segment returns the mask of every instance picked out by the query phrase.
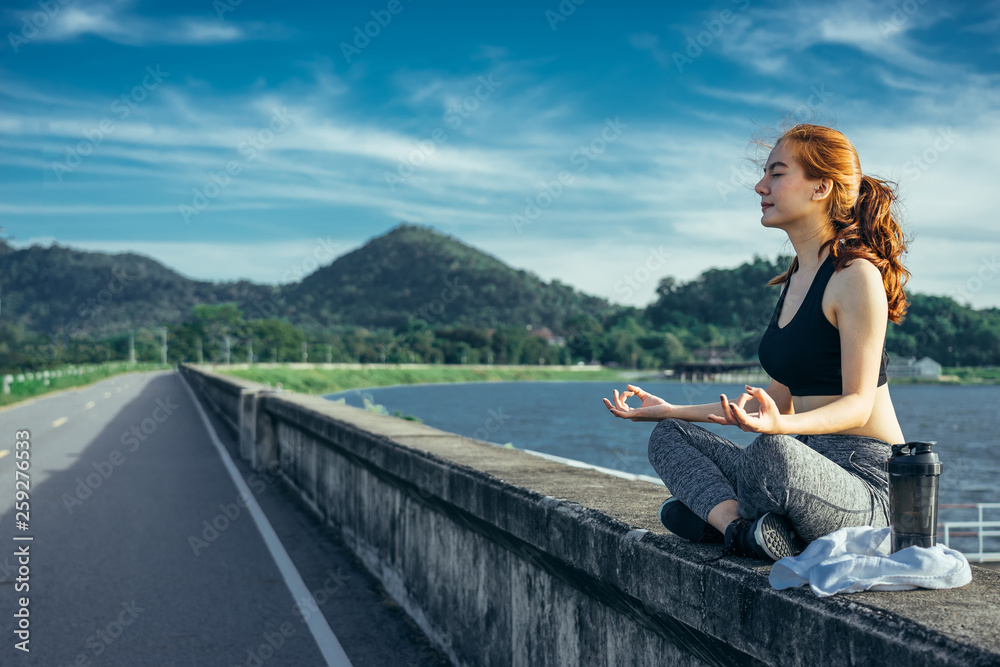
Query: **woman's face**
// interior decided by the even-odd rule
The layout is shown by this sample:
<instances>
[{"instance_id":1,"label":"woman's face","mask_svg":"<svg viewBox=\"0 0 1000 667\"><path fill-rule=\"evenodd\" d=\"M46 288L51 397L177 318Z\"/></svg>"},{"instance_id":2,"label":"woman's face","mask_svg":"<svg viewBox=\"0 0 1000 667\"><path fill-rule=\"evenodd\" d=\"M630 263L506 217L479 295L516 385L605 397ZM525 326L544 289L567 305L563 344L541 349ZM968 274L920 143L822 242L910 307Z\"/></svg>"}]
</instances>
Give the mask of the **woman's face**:
<instances>
[{"instance_id":1,"label":"woman's face","mask_svg":"<svg viewBox=\"0 0 1000 667\"><path fill-rule=\"evenodd\" d=\"M791 149L780 141L771 152L766 163L763 176L754 188L761 197L762 214L761 223L766 227L773 227L785 229L803 220L809 220L825 211L824 199L830 184L829 179L810 179L806 177L803 167L794 157Z\"/></svg>"}]
</instances>

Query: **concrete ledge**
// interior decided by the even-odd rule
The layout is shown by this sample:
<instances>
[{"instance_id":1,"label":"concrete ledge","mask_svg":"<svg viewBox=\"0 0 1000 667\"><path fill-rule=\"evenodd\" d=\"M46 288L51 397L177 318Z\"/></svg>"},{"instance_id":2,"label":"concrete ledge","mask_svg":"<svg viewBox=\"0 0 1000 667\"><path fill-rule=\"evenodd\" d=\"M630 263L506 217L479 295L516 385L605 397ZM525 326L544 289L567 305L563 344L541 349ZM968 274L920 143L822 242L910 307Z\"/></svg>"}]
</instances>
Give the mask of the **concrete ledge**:
<instances>
[{"instance_id":1,"label":"concrete ledge","mask_svg":"<svg viewBox=\"0 0 1000 667\"><path fill-rule=\"evenodd\" d=\"M278 469L328 523L335 527L402 606L456 665L632 664L791 665L803 664L1000 665L1000 575L974 566L972 583L959 590L856 594L818 600L808 590L774 591L767 582L768 566L749 559L719 558L721 548L692 545L663 531L654 514L665 493L661 487L570 467L519 451L497 447L407 421L385 417L310 396L264 392L263 387L185 365L180 370L204 402L223 413L241 436L241 453L260 467Z\"/></svg>"}]
</instances>

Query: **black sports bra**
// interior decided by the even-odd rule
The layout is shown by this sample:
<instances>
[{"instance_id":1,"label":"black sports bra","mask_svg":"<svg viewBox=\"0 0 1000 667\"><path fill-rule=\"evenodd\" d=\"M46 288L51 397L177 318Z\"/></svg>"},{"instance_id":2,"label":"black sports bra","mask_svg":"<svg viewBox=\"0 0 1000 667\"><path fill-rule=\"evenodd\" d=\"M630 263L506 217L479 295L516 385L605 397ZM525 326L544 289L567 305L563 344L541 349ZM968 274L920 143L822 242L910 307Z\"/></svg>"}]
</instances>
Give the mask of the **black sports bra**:
<instances>
[{"instance_id":1,"label":"black sports bra","mask_svg":"<svg viewBox=\"0 0 1000 667\"><path fill-rule=\"evenodd\" d=\"M788 387L792 396L842 395L841 348L839 330L829 322L822 310L822 300L825 289L835 269L834 257L831 252L817 271L802 304L789 323L782 327L777 326L788 283L784 285L770 322L760 341L758 355L762 367L769 376ZM884 342L877 386L887 383L886 367L889 359Z\"/></svg>"}]
</instances>

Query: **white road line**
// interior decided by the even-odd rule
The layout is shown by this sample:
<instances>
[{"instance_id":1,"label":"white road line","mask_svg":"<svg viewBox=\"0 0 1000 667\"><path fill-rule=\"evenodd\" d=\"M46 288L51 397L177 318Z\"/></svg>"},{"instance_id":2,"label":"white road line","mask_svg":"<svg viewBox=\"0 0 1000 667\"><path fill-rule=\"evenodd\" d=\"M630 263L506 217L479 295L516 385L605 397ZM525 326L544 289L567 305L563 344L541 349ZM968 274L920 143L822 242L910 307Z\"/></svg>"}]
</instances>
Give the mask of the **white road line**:
<instances>
[{"instance_id":1,"label":"white road line","mask_svg":"<svg viewBox=\"0 0 1000 667\"><path fill-rule=\"evenodd\" d=\"M85 409L91 409L95 406L95 402L94 401L90 401L85 405Z\"/></svg>"},{"instance_id":2,"label":"white road line","mask_svg":"<svg viewBox=\"0 0 1000 667\"><path fill-rule=\"evenodd\" d=\"M227 450L219 439L204 410L183 376L178 374L199 414L212 441L225 467L238 491L248 500L247 508L256 525L292 596L295 601L313 600L312 596L288 554L246 483L242 478ZM342 647L322 613L309 614L305 621L325 660L328 667L353 667Z\"/></svg>"},{"instance_id":3,"label":"white road line","mask_svg":"<svg viewBox=\"0 0 1000 667\"><path fill-rule=\"evenodd\" d=\"M104 394L104 398L106 399L111 397L111 393L109 392L105 392Z\"/></svg>"},{"instance_id":4,"label":"white road line","mask_svg":"<svg viewBox=\"0 0 1000 667\"><path fill-rule=\"evenodd\" d=\"M2 458L10 453L9 450L5 450L7 449L3 450L0 450L0 458Z\"/></svg>"},{"instance_id":5,"label":"white road line","mask_svg":"<svg viewBox=\"0 0 1000 667\"><path fill-rule=\"evenodd\" d=\"M61 417L52 422L52 426L53 428L57 428L62 425L68 421L68 417Z\"/></svg>"}]
</instances>

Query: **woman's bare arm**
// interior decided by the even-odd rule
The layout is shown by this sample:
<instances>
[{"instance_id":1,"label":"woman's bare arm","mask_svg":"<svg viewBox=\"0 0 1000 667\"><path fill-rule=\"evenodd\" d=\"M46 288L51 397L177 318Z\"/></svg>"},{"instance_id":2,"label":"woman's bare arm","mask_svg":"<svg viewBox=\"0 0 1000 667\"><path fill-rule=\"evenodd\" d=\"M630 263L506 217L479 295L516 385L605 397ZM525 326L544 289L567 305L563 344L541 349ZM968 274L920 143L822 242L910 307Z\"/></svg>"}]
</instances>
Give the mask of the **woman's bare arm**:
<instances>
[{"instance_id":1,"label":"woman's bare arm","mask_svg":"<svg viewBox=\"0 0 1000 667\"><path fill-rule=\"evenodd\" d=\"M612 399L604 399L605 404L615 417L637 421L659 421L670 418L674 418L692 422L711 422L738 425L731 415L728 399L724 395L720 397L720 402L696 405L673 405L649 393L634 385L627 385L626 390L620 394L614 389ZM783 414L789 414L793 411L790 391L783 385L773 380L766 390L776 404L781 407ZM749 412L753 412L759 409L759 402L749 394L745 393L735 401ZM631 407L625 402L628 397L634 395L642 401L640 407ZM710 418L721 414L727 416L728 421Z\"/></svg>"}]
</instances>

